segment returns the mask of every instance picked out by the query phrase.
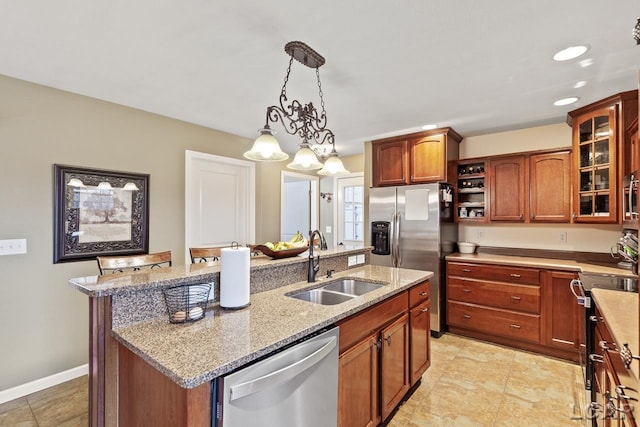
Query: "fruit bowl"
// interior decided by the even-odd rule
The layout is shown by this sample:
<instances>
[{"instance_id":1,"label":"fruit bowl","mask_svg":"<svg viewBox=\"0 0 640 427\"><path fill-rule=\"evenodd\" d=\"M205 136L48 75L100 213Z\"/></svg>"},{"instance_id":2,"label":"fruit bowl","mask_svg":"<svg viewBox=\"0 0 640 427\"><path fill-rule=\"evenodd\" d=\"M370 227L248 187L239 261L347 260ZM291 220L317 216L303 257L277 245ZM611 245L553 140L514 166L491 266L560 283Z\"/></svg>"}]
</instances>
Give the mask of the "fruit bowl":
<instances>
[{"instance_id":1,"label":"fruit bowl","mask_svg":"<svg viewBox=\"0 0 640 427\"><path fill-rule=\"evenodd\" d=\"M270 249L264 245L257 245L253 247L253 250L257 250L270 257L276 259L286 258L296 256L308 250L308 246L301 247L281 250L275 251Z\"/></svg>"}]
</instances>

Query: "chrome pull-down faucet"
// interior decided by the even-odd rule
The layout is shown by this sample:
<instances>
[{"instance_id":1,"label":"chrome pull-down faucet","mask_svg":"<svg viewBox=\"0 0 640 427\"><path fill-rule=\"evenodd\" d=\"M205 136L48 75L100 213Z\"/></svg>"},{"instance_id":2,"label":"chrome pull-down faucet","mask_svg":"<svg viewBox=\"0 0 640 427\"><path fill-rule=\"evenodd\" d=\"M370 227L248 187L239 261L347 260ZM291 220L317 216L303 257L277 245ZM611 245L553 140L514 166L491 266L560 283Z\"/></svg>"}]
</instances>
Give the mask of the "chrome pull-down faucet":
<instances>
[{"instance_id":1,"label":"chrome pull-down faucet","mask_svg":"<svg viewBox=\"0 0 640 427\"><path fill-rule=\"evenodd\" d=\"M319 230L315 230L310 232L309 243L309 251L308 274L308 282L311 283L315 282L315 278L316 274L319 270L320 259L320 255L318 255L316 260L314 260L314 239L317 234L320 241L320 250L326 250L327 246L325 238Z\"/></svg>"}]
</instances>

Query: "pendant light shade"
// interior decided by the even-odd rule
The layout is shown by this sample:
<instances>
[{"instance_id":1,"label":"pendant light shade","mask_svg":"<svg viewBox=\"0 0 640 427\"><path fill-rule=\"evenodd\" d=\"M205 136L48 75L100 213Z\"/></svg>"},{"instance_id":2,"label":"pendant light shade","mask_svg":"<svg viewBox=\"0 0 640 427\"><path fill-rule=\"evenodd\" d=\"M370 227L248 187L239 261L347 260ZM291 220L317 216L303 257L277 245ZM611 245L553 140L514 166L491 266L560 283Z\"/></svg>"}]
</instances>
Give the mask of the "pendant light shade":
<instances>
[{"instance_id":1,"label":"pendant light shade","mask_svg":"<svg viewBox=\"0 0 640 427\"><path fill-rule=\"evenodd\" d=\"M298 152L295 154L293 162L288 164L287 166L289 169L300 170L314 170L321 169L323 166L321 162L318 159L314 151L310 149L308 144L302 143Z\"/></svg>"},{"instance_id":2,"label":"pendant light shade","mask_svg":"<svg viewBox=\"0 0 640 427\"><path fill-rule=\"evenodd\" d=\"M348 170L346 170L342 162L339 158L336 151L334 149L326 160L322 169L318 171L318 175L331 176L346 175L350 173Z\"/></svg>"},{"instance_id":3,"label":"pendant light shade","mask_svg":"<svg viewBox=\"0 0 640 427\"><path fill-rule=\"evenodd\" d=\"M270 128L266 127L260 130L260 136L255 140L251 150L244 153L244 157L256 161L281 161L289 158L288 154L282 151L278 142L273 135L273 132Z\"/></svg>"}]
</instances>

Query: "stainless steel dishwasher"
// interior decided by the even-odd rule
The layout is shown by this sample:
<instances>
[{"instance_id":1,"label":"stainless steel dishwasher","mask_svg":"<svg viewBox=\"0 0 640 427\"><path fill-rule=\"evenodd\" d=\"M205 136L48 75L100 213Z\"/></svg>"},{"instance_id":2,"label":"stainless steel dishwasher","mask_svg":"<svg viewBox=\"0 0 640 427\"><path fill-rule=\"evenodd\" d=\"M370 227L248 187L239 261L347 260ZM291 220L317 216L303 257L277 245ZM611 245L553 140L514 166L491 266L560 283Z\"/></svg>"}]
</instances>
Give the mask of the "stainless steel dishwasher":
<instances>
[{"instance_id":1,"label":"stainless steel dishwasher","mask_svg":"<svg viewBox=\"0 0 640 427\"><path fill-rule=\"evenodd\" d=\"M337 427L338 375L338 345L339 329L336 327L310 337L264 359L230 374L213 381L213 395L216 399L212 413L212 425L218 427L276 426L281 427Z\"/></svg>"}]
</instances>

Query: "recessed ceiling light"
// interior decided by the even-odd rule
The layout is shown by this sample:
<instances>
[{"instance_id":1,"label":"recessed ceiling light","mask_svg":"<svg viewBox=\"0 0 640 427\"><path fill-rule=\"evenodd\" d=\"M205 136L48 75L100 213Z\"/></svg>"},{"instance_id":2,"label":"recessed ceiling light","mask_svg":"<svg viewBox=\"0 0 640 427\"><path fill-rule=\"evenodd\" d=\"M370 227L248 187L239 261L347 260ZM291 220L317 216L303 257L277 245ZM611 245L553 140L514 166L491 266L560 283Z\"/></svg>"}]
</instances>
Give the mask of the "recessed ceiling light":
<instances>
[{"instance_id":1,"label":"recessed ceiling light","mask_svg":"<svg viewBox=\"0 0 640 427\"><path fill-rule=\"evenodd\" d=\"M592 65L593 63L593 59L589 58L580 61L579 64L581 67L585 68Z\"/></svg>"},{"instance_id":2,"label":"recessed ceiling light","mask_svg":"<svg viewBox=\"0 0 640 427\"><path fill-rule=\"evenodd\" d=\"M423 125L422 128L424 130L429 130L436 129L438 125L434 124Z\"/></svg>"},{"instance_id":3,"label":"recessed ceiling light","mask_svg":"<svg viewBox=\"0 0 640 427\"><path fill-rule=\"evenodd\" d=\"M579 81L575 83L574 88L581 88L587 85L587 81Z\"/></svg>"},{"instance_id":4,"label":"recessed ceiling light","mask_svg":"<svg viewBox=\"0 0 640 427\"><path fill-rule=\"evenodd\" d=\"M589 49L589 45L578 45L576 46L571 46L564 49L556 53L552 58L556 61L564 61L576 58L586 53Z\"/></svg>"},{"instance_id":5,"label":"recessed ceiling light","mask_svg":"<svg viewBox=\"0 0 640 427\"><path fill-rule=\"evenodd\" d=\"M577 97L570 97L566 98L560 99L554 102L554 105L557 106L562 106L571 104L576 102L580 99Z\"/></svg>"}]
</instances>

